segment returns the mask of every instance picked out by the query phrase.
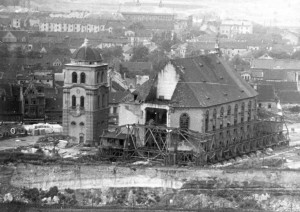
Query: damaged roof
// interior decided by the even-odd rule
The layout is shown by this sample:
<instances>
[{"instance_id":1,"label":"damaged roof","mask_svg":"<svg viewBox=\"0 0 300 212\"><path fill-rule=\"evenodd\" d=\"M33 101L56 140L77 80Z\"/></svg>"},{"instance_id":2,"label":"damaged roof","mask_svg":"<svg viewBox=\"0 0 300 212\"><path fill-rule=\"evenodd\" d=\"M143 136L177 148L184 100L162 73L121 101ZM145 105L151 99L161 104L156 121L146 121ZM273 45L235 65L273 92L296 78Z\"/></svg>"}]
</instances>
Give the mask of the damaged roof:
<instances>
[{"instance_id":1,"label":"damaged roof","mask_svg":"<svg viewBox=\"0 0 300 212\"><path fill-rule=\"evenodd\" d=\"M117 92L111 92L109 96L109 104L117 104L122 102L124 98L132 94L128 91L119 91Z\"/></svg>"},{"instance_id":2,"label":"damaged roof","mask_svg":"<svg viewBox=\"0 0 300 212\"><path fill-rule=\"evenodd\" d=\"M175 67L176 71L180 78L176 86L175 90L169 103L174 107L208 107L241 100L257 96L257 92L222 60L221 58L216 55L210 54L212 55L205 55L196 57L171 60L171 64ZM160 100L154 98L153 91L156 85L149 80L148 84L152 83L152 87L150 90L147 86L148 95L145 102L159 102ZM148 97L152 95L152 99Z\"/></svg>"},{"instance_id":3,"label":"damaged roof","mask_svg":"<svg viewBox=\"0 0 300 212\"><path fill-rule=\"evenodd\" d=\"M220 58L216 55L210 55L173 60L172 63L180 74L180 79L174 92L172 98L173 105L180 107L207 107L240 100L257 96L257 92L234 71Z\"/></svg>"}]
</instances>

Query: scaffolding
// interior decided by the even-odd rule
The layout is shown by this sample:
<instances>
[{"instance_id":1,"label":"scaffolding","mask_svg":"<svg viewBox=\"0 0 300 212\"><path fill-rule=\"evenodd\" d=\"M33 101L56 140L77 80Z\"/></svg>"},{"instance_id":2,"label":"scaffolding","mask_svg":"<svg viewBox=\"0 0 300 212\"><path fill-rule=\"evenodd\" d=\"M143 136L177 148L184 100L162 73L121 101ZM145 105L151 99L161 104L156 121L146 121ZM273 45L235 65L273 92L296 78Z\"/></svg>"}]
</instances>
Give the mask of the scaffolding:
<instances>
[{"instance_id":1,"label":"scaffolding","mask_svg":"<svg viewBox=\"0 0 300 212\"><path fill-rule=\"evenodd\" d=\"M289 138L287 129L284 129L284 120L278 120L274 121L268 120L256 120L249 122L245 122L207 133L202 133L186 129L174 128L162 126L133 124L118 127L114 132L105 131L100 138L100 152L103 157L108 157L115 161L120 160L124 161L129 160L141 160L158 161L168 165L191 165L202 166L208 164L212 164L247 154L270 147L284 145L288 145Z\"/></svg>"}]
</instances>

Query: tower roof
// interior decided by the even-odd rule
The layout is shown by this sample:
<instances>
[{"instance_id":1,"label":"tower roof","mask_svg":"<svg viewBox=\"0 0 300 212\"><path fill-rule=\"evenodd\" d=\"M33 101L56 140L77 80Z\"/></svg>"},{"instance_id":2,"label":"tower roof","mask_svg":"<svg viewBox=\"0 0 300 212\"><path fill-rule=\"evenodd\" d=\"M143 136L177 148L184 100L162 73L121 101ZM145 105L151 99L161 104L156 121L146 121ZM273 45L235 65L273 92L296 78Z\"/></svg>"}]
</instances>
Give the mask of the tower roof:
<instances>
[{"instance_id":1,"label":"tower roof","mask_svg":"<svg viewBox=\"0 0 300 212\"><path fill-rule=\"evenodd\" d=\"M72 56L72 59L76 62L102 62L102 58L100 53L97 49L93 48L92 48L88 45L88 41L86 38L85 40L81 47L74 52Z\"/></svg>"}]
</instances>

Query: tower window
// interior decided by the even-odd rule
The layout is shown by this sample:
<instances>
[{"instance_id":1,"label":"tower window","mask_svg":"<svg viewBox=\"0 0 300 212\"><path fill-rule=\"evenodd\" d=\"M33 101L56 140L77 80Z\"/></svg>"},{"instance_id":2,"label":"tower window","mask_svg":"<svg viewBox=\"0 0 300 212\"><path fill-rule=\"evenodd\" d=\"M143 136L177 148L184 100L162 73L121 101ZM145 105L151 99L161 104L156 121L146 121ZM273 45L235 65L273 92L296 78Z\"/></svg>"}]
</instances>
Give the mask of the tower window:
<instances>
[{"instance_id":1,"label":"tower window","mask_svg":"<svg viewBox=\"0 0 300 212\"><path fill-rule=\"evenodd\" d=\"M85 83L86 81L86 77L85 73L81 73L80 76L80 83Z\"/></svg>"},{"instance_id":2,"label":"tower window","mask_svg":"<svg viewBox=\"0 0 300 212\"><path fill-rule=\"evenodd\" d=\"M83 108L84 108L84 97L82 95L80 98L80 107Z\"/></svg>"},{"instance_id":3,"label":"tower window","mask_svg":"<svg viewBox=\"0 0 300 212\"><path fill-rule=\"evenodd\" d=\"M105 107L105 94L102 94L102 107Z\"/></svg>"},{"instance_id":4,"label":"tower window","mask_svg":"<svg viewBox=\"0 0 300 212\"><path fill-rule=\"evenodd\" d=\"M99 71L97 74L97 83L100 83L101 82L100 73Z\"/></svg>"},{"instance_id":5,"label":"tower window","mask_svg":"<svg viewBox=\"0 0 300 212\"><path fill-rule=\"evenodd\" d=\"M104 82L104 72L101 72L101 82Z\"/></svg>"},{"instance_id":6,"label":"tower window","mask_svg":"<svg viewBox=\"0 0 300 212\"><path fill-rule=\"evenodd\" d=\"M100 101L101 97L102 96L98 95L98 108L100 108L101 104L101 99Z\"/></svg>"},{"instance_id":7,"label":"tower window","mask_svg":"<svg viewBox=\"0 0 300 212\"><path fill-rule=\"evenodd\" d=\"M78 73L74 72L72 74L72 83L77 83L77 74Z\"/></svg>"},{"instance_id":8,"label":"tower window","mask_svg":"<svg viewBox=\"0 0 300 212\"><path fill-rule=\"evenodd\" d=\"M76 107L76 96L74 94L72 97L72 106L73 108Z\"/></svg>"}]
</instances>

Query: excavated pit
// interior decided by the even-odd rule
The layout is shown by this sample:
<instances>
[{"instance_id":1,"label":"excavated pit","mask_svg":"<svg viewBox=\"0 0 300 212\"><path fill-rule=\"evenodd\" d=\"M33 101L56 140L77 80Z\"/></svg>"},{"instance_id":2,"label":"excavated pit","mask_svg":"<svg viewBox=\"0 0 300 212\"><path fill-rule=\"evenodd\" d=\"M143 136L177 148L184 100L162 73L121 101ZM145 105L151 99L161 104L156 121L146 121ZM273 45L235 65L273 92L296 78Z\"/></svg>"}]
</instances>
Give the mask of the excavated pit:
<instances>
[{"instance_id":1,"label":"excavated pit","mask_svg":"<svg viewBox=\"0 0 300 212\"><path fill-rule=\"evenodd\" d=\"M300 171L295 170L249 169L199 169L168 167L125 167L109 165L50 165L46 166L27 164L16 164L18 165L1 166L0 171L1 189L2 198L5 193L10 192L12 188L19 192L21 188L36 188L39 190L48 190L56 185L63 194L68 189L74 190L74 195L78 206L86 206L101 207L109 205L144 207L162 207L164 206L189 209L206 208L216 209L217 208L227 208L254 209L270 211L289 211L292 205L295 211L300 211ZM17 195L12 192L13 196Z\"/></svg>"}]
</instances>

